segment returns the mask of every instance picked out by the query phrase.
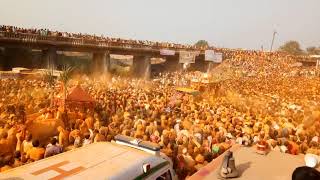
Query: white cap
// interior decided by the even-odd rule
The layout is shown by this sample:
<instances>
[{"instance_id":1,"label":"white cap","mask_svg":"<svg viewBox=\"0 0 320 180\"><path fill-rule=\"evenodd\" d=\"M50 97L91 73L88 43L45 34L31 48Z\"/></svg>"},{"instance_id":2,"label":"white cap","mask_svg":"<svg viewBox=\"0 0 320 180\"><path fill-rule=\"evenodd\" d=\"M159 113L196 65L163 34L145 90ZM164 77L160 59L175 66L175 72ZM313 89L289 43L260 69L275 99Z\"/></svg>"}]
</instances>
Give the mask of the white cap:
<instances>
[{"instance_id":1,"label":"white cap","mask_svg":"<svg viewBox=\"0 0 320 180\"><path fill-rule=\"evenodd\" d=\"M280 147L280 152L284 153L288 150L286 146L282 145Z\"/></svg>"},{"instance_id":2,"label":"white cap","mask_svg":"<svg viewBox=\"0 0 320 180\"><path fill-rule=\"evenodd\" d=\"M311 141L318 142L318 136L314 136Z\"/></svg>"},{"instance_id":3,"label":"white cap","mask_svg":"<svg viewBox=\"0 0 320 180\"><path fill-rule=\"evenodd\" d=\"M187 153L187 149L185 147L182 151L183 154L186 154Z\"/></svg>"},{"instance_id":4,"label":"white cap","mask_svg":"<svg viewBox=\"0 0 320 180\"><path fill-rule=\"evenodd\" d=\"M304 159L305 159L306 166L313 168L317 165L318 161L318 159L316 155L312 154L306 154Z\"/></svg>"}]
</instances>

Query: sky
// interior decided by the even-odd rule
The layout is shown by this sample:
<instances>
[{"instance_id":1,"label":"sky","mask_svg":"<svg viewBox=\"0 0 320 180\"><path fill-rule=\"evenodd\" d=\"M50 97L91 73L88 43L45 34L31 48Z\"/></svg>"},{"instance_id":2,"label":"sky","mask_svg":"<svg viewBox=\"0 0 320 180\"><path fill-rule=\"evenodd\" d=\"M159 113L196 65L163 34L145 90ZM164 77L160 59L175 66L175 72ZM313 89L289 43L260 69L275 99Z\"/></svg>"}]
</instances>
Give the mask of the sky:
<instances>
[{"instance_id":1,"label":"sky","mask_svg":"<svg viewBox=\"0 0 320 180\"><path fill-rule=\"evenodd\" d=\"M291 40L297 40L303 48L311 46L320 46L320 0L53 0L49 1L43 0L1 0L0 13L0 24L31 28L46 28L59 31L87 33L121 38L172 42L186 44L193 44L201 39L208 41L210 45L219 47L253 49L261 49L262 45L266 51L270 49L273 31L277 31L273 48L277 48L285 42Z\"/></svg>"}]
</instances>

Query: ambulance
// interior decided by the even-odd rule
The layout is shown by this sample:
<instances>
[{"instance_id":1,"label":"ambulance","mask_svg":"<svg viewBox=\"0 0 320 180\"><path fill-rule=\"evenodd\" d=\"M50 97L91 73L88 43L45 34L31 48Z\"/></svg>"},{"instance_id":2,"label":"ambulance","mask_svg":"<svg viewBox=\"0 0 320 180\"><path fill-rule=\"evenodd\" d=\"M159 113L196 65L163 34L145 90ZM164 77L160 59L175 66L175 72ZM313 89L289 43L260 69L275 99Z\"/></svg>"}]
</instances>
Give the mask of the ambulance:
<instances>
[{"instance_id":1,"label":"ambulance","mask_svg":"<svg viewBox=\"0 0 320 180\"><path fill-rule=\"evenodd\" d=\"M151 180L176 180L177 177L172 167L173 167L172 161L160 151L160 145L126 136L118 135L115 138L115 142L103 142L95 143L79 148L47 158L25 165L0 173L0 180L43 180L47 179L54 180L66 179L75 180L83 179L90 180L107 180L128 180L133 179L138 180L142 179Z\"/></svg>"}]
</instances>

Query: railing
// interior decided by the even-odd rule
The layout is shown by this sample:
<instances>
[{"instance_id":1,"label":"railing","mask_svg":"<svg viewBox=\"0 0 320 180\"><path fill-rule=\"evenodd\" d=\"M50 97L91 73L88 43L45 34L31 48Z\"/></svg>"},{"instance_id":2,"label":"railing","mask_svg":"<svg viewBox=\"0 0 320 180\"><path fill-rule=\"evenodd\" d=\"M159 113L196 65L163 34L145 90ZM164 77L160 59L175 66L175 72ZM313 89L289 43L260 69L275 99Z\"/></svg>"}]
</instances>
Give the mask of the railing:
<instances>
[{"instance_id":1,"label":"railing","mask_svg":"<svg viewBox=\"0 0 320 180\"><path fill-rule=\"evenodd\" d=\"M49 35L34 34L26 33L14 32L10 32L0 31L0 38L5 38L21 40L24 42L35 43L43 41L57 42L62 43L67 43L71 45L82 46L86 46L109 47L120 47L118 46L125 48L138 48L153 49L157 50L165 48L167 49L178 50L199 50L192 47L176 47L162 46L158 43L156 43L149 45L148 44L131 42L128 40L114 40L116 39L108 40L101 40L84 38L68 37Z\"/></svg>"},{"instance_id":2,"label":"railing","mask_svg":"<svg viewBox=\"0 0 320 180\"><path fill-rule=\"evenodd\" d=\"M166 46L162 46L161 43L154 43L150 45L143 43L138 42L134 42L127 40L112 39L108 40L101 40L84 38L68 37L49 35L45 35L28 33L12 32L0 31L0 38L12 39L24 42L31 43L48 42L53 43L66 43L73 46L94 46L98 48L112 47L131 48L140 48L153 50L168 49L177 50L175 51L184 50L204 50L202 49L198 49L191 47L173 47L173 45L167 44ZM316 62L317 59L304 56L294 56L292 57L299 61L310 62ZM231 49L225 50L221 50L215 49L215 51L222 52L230 52L237 51ZM226 53L225 57L233 56Z\"/></svg>"}]
</instances>

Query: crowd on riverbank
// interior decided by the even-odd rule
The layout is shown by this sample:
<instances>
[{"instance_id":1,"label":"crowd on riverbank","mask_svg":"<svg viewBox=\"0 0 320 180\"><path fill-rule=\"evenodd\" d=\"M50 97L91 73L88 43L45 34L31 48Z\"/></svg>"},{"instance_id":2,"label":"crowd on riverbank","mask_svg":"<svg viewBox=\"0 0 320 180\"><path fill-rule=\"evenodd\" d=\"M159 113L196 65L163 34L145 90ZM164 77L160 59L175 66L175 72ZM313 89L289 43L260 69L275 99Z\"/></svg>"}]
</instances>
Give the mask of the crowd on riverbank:
<instances>
[{"instance_id":1,"label":"crowd on riverbank","mask_svg":"<svg viewBox=\"0 0 320 180\"><path fill-rule=\"evenodd\" d=\"M263 141L267 143L270 149L292 154L309 153L320 155L319 141L320 117L319 104L320 78L311 73L301 75L301 71L316 72L315 68L306 69L299 66L293 66L296 62L290 57L277 54L246 54L238 52L228 55L228 59L210 73L186 72L162 73L155 80L147 81L138 79L115 77L108 79L99 79L77 78L75 81L96 100L96 107L90 110L76 109L67 109L67 114L62 107L51 107L50 99L59 94L59 88L50 87L47 82L39 80L0 80L0 147L0 166L2 171L44 158L70 149L101 141L111 141L115 135L120 134L126 135L157 143L161 146L161 150L173 160L175 169L181 180L189 176L221 154L235 143L250 146ZM192 79L204 77L208 79L224 76L224 69L228 69L228 75L224 78L219 79L219 86L214 90L205 91L198 95L176 91L177 86L184 86L188 87ZM45 126L45 122L55 123L50 141L43 141L31 124L40 121L44 123L36 127ZM75 83L70 82L70 86Z\"/></svg>"}]
</instances>

